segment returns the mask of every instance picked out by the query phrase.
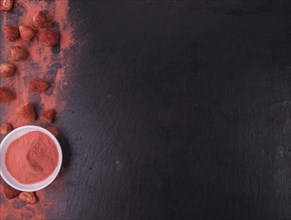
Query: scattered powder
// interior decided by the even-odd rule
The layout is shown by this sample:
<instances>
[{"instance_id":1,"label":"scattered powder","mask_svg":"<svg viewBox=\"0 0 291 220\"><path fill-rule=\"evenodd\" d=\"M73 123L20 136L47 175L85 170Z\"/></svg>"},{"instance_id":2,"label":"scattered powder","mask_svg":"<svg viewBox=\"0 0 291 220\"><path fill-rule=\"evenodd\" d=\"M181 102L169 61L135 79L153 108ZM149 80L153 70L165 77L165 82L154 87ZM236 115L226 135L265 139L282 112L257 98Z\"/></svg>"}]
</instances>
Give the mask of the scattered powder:
<instances>
[{"instance_id":1,"label":"scattered powder","mask_svg":"<svg viewBox=\"0 0 291 220\"><path fill-rule=\"evenodd\" d=\"M47 109L56 109L56 117L63 111L66 106L66 102L64 99L64 95L67 91L70 80L69 69L72 63L70 56L72 53L71 48L75 42L73 35L74 30L69 20L68 14L69 6L69 0L54 1L38 0L16 0L12 12L0 12L1 33L0 38L0 62L9 62L17 66L17 70L15 76L8 78L0 78L1 85L11 88L17 96L15 100L8 104L0 104L0 122L9 121L16 128L20 126L31 124L32 123L18 116L16 110L22 105L30 101L36 106L38 114ZM52 48L46 47L39 41L38 34L30 42L26 42L20 39L14 42L8 42L4 40L3 28L7 25L17 26L22 24L32 26L32 18L39 10L46 10L53 21L54 21L52 29L57 30L60 34L60 43L56 46ZM46 213L49 213L52 207L57 207L62 195L45 196L47 188L36 192L39 202L33 206L27 205L19 209L13 207L13 200L0 201L0 219L5 219L11 215L16 219L26 219L29 215L29 219L47 219ZM50 89L41 94L34 94L29 92L27 84L30 80L42 78L51 83ZM27 61L21 62L10 62L10 50L11 46L23 46L29 51L30 55ZM59 178L55 184L57 188L62 183ZM35 121L34 125L42 125L40 121ZM0 197L2 198L1 192L3 185L0 183ZM51 127L48 129L57 131L57 129ZM0 176L0 182L3 182Z\"/></svg>"},{"instance_id":2,"label":"scattered powder","mask_svg":"<svg viewBox=\"0 0 291 220\"><path fill-rule=\"evenodd\" d=\"M8 170L15 179L24 184L31 184L39 182L44 180L52 174L56 167L58 163L58 154L57 149L55 144L50 137L45 134L41 132L36 131L34 132L30 132L20 137L10 144L6 153L5 162ZM17 163L14 162L17 161Z\"/></svg>"}]
</instances>

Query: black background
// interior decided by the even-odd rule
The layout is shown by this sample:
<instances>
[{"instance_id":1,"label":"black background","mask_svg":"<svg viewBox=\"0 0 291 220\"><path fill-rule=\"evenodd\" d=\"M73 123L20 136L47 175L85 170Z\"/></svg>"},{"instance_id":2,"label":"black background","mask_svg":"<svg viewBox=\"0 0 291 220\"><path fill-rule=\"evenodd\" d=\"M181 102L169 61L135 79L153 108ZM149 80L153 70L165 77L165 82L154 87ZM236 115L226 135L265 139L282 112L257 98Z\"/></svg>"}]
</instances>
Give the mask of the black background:
<instances>
[{"instance_id":1,"label":"black background","mask_svg":"<svg viewBox=\"0 0 291 220\"><path fill-rule=\"evenodd\" d=\"M62 199L47 213L47 217L53 219L251 219L291 219L291 123L290 119L291 95L291 1L251 0L141 1L80 1L70 1L70 17L77 27L76 37L82 45L77 44L71 83L67 97L68 107L58 121L63 131L62 142L64 146L66 171L62 178L62 186L51 195L62 195Z\"/></svg>"}]
</instances>

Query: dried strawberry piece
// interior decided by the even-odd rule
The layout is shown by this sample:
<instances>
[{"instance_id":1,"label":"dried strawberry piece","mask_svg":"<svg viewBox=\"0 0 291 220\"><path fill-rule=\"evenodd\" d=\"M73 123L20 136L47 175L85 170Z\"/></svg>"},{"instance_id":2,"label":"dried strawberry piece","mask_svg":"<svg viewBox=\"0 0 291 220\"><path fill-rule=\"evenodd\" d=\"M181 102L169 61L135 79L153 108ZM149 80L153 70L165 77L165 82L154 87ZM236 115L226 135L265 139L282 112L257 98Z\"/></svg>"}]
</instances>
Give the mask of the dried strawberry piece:
<instances>
[{"instance_id":1,"label":"dried strawberry piece","mask_svg":"<svg viewBox=\"0 0 291 220\"><path fill-rule=\"evenodd\" d=\"M6 11L10 11L12 9L13 5L13 0L0 0L0 10Z\"/></svg>"},{"instance_id":2,"label":"dried strawberry piece","mask_svg":"<svg viewBox=\"0 0 291 220\"><path fill-rule=\"evenodd\" d=\"M29 54L27 50L19 46L13 46L15 47L11 47L10 51L11 55L11 60L14 61L22 61L27 59L29 55Z\"/></svg>"},{"instance_id":3,"label":"dried strawberry piece","mask_svg":"<svg viewBox=\"0 0 291 220\"><path fill-rule=\"evenodd\" d=\"M24 118L28 120L34 121L35 119L36 121L36 115L34 109L34 107L32 103L27 103L18 110L18 114Z\"/></svg>"},{"instance_id":4,"label":"dried strawberry piece","mask_svg":"<svg viewBox=\"0 0 291 220\"><path fill-rule=\"evenodd\" d=\"M11 42L17 40L19 38L20 34L19 29L16 27L11 26L7 26L4 28L4 32L5 38L6 40Z\"/></svg>"},{"instance_id":5,"label":"dried strawberry piece","mask_svg":"<svg viewBox=\"0 0 291 220\"><path fill-rule=\"evenodd\" d=\"M48 110L42 113L42 115L40 117L41 120L46 123L51 123L53 120L54 114L54 110L50 109L52 110Z\"/></svg>"},{"instance_id":6,"label":"dried strawberry piece","mask_svg":"<svg viewBox=\"0 0 291 220\"><path fill-rule=\"evenodd\" d=\"M35 35L36 31L32 28L29 26L24 25L20 25L19 28L20 35L22 39L26 41L30 41Z\"/></svg>"},{"instance_id":7,"label":"dried strawberry piece","mask_svg":"<svg viewBox=\"0 0 291 220\"><path fill-rule=\"evenodd\" d=\"M35 27L42 28L47 28L51 27L52 23L50 19L48 18L47 14L43 11L39 11L33 18L33 22Z\"/></svg>"},{"instance_id":8,"label":"dried strawberry piece","mask_svg":"<svg viewBox=\"0 0 291 220\"><path fill-rule=\"evenodd\" d=\"M3 63L1 64L0 65L0 76L3 77L10 77L14 75L15 73L15 68L16 70L15 66L9 63Z\"/></svg>"},{"instance_id":9,"label":"dried strawberry piece","mask_svg":"<svg viewBox=\"0 0 291 220\"><path fill-rule=\"evenodd\" d=\"M57 32L51 31L44 31L40 33L40 40L45 46L50 47L57 45L59 41L59 34Z\"/></svg>"},{"instance_id":10,"label":"dried strawberry piece","mask_svg":"<svg viewBox=\"0 0 291 220\"><path fill-rule=\"evenodd\" d=\"M21 191L17 190L13 188L8 185L4 187L4 193L6 197L6 198L10 199L14 199L15 198L19 195Z\"/></svg>"},{"instance_id":11,"label":"dried strawberry piece","mask_svg":"<svg viewBox=\"0 0 291 220\"><path fill-rule=\"evenodd\" d=\"M28 204L35 204L37 201L37 199L34 193L35 192L21 192L18 197L20 201L24 202Z\"/></svg>"},{"instance_id":12,"label":"dried strawberry piece","mask_svg":"<svg viewBox=\"0 0 291 220\"><path fill-rule=\"evenodd\" d=\"M6 135L12 131L13 130L13 126L12 125L8 123L5 123L1 125L0 128L0 133L5 136Z\"/></svg>"},{"instance_id":13,"label":"dried strawberry piece","mask_svg":"<svg viewBox=\"0 0 291 220\"><path fill-rule=\"evenodd\" d=\"M36 80L32 80L29 82L29 86L28 86L30 91L32 92L36 92L39 93L43 92L49 87L49 83L45 81L42 79L34 79Z\"/></svg>"},{"instance_id":14,"label":"dried strawberry piece","mask_svg":"<svg viewBox=\"0 0 291 220\"><path fill-rule=\"evenodd\" d=\"M15 96L10 90L6 88L1 88L0 86L0 102L9 102L15 99Z\"/></svg>"}]
</instances>

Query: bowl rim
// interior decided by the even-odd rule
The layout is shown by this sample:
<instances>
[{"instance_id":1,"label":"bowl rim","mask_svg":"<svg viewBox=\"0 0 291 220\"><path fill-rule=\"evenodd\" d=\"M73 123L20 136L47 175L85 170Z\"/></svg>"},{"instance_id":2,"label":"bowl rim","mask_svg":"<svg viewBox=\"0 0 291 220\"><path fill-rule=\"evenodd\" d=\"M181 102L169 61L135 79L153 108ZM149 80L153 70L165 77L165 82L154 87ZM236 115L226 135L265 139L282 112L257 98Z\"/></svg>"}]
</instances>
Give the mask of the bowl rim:
<instances>
[{"instance_id":1,"label":"bowl rim","mask_svg":"<svg viewBox=\"0 0 291 220\"><path fill-rule=\"evenodd\" d=\"M49 185L55 180L59 173L62 165L63 157L62 149L58 140L57 139L51 132L44 128L39 126L31 125L25 125L27 126L22 126L15 129L5 136L0 145L0 157L3 149L3 146L6 142L8 140L14 135L18 132L19 132L23 130L28 130L28 131L21 135L12 139L12 141L13 141L27 133L34 131L38 131L43 133L49 136L54 142L56 146L58 154L58 163L55 169L50 176L40 182L39 182L31 184L25 184L21 183L13 177L20 185L24 185L30 188L30 189L25 188L25 189L15 185L8 179L11 177L7 177L3 172L1 166L0 167L0 174L3 179L7 184L16 189L21 191L30 192L41 190ZM38 184L40 186L36 187L33 187L34 184ZM5 164L5 168L6 168L6 164L4 160L3 164ZM8 148L10 146L7 146L7 150Z\"/></svg>"}]
</instances>

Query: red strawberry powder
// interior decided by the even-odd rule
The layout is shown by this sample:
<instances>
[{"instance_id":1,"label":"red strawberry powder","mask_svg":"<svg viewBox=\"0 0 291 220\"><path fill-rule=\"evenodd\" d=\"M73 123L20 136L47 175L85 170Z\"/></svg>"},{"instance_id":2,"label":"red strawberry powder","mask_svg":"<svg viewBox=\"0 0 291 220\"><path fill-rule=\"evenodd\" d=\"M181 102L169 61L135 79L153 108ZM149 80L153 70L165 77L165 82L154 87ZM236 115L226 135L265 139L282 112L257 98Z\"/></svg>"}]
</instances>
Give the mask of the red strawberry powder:
<instances>
[{"instance_id":1,"label":"red strawberry powder","mask_svg":"<svg viewBox=\"0 0 291 220\"><path fill-rule=\"evenodd\" d=\"M56 167L58 162L58 154L56 146L52 139L48 136L42 132L34 131L35 132L30 132L20 137L10 144L7 151L5 161L8 170L15 179L24 184L31 184L45 180L48 177L52 174Z\"/></svg>"}]
</instances>

